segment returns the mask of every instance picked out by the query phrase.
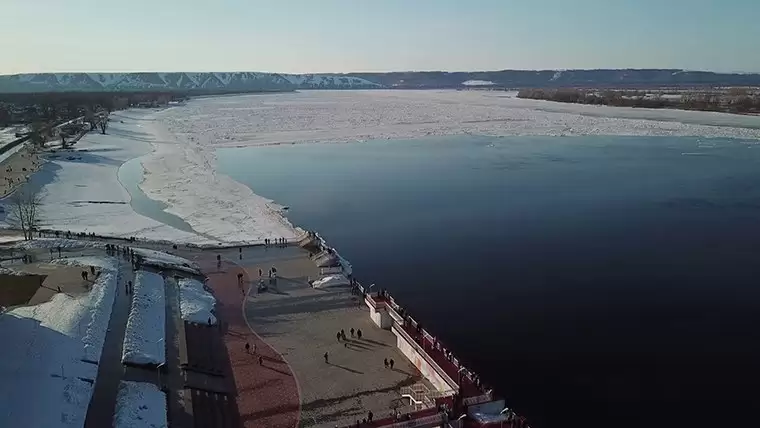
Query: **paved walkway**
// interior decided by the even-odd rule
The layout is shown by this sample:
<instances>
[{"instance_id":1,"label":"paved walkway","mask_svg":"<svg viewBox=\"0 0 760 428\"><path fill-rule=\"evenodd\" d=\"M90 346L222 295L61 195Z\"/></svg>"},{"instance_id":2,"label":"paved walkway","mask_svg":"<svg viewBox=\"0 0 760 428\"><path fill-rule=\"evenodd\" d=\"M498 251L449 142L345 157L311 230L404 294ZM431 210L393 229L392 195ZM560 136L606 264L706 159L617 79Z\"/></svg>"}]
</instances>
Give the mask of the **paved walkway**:
<instances>
[{"instance_id":1,"label":"paved walkway","mask_svg":"<svg viewBox=\"0 0 760 428\"><path fill-rule=\"evenodd\" d=\"M120 259L120 272L110 320L99 363L97 376L92 396L87 412L85 423L85 428L95 428L111 426L115 408L115 403L119 385L124 372L121 360L126 325L131 303L131 295L126 295L124 285L129 281L134 281L132 271L126 262Z\"/></svg>"},{"instance_id":2,"label":"paved walkway","mask_svg":"<svg viewBox=\"0 0 760 428\"><path fill-rule=\"evenodd\" d=\"M245 283L249 283L248 273L232 262L224 262L221 272L216 271L216 266L202 266L209 276L209 282L217 299L217 309L221 320L227 324L224 340L228 350L236 385L238 406L243 426L247 428L269 427L274 428L293 428L297 426L300 416L300 399L297 383L289 366L278 353L250 330L243 316L243 294L237 282L237 273L243 273ZM247 353L245 349L246 342L256 349L256 355ZM258 361L259 355L262 359L262 366Z\"/></svg>"}]
</instances>

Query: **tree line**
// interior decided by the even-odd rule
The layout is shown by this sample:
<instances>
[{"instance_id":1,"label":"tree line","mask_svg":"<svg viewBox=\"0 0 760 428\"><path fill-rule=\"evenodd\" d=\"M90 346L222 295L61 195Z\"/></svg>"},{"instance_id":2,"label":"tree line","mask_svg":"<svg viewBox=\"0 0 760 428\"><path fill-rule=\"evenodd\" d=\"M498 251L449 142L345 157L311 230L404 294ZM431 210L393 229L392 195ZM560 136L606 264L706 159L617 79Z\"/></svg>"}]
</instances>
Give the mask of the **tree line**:
<instances>
[{"instance_id":1,"label":"tree line","mask_svg":"<svg viewBox=\"0 0 760 428\"><path fill-rule=\"evenodd\" d=\"M23 124L35 122L47 122L68 120L85 115L89 112L103 110L110 112L145 103L160 105L173 101L185 99L187 94L163 91L163 92L56 92L18 94L14 93L0 94L0 127L16 124Z\"/></svg>"},{"instance_id":2,"label":"tree line","mask_svg":"<svg viewBox=\"0 0 760 428\"><path fill-rule=\"evenodd\" d=\"M760 93L746 88L732 88L728 91L695 93L688 93L676 92L681 97L669 97L664 94L652 94L642 91L604 90L590 90L570 88L563 88L559 89L523 89L518 92L517 98L546 100L559 102L598 105L652 108L669 108L740 113L760 113Z\"/></svg>"}]
</instances>

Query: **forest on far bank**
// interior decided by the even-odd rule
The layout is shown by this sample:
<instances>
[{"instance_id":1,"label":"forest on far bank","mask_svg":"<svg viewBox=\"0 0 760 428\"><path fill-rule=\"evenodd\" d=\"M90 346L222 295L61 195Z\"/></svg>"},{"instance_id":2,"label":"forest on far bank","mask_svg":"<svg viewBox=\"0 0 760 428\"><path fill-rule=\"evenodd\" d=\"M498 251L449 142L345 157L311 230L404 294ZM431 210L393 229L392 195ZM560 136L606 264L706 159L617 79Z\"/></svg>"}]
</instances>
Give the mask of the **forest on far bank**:
<instances>
[{"instance_id":1,"label":"forest on far bank","mask_svg":"<svg viewBox=\"0 0 760 428\"><path fill-rule=\"evenodd\" d=\"M609 90L564 88L552 89L524 89L519 91L517 98L545 100L568 103L632 107L649 108L666 108L726 112L744 114L760 114L760 90L752 88L735 88L700 91L654 91L632 90Z\"/></svg>"}]
</instances>

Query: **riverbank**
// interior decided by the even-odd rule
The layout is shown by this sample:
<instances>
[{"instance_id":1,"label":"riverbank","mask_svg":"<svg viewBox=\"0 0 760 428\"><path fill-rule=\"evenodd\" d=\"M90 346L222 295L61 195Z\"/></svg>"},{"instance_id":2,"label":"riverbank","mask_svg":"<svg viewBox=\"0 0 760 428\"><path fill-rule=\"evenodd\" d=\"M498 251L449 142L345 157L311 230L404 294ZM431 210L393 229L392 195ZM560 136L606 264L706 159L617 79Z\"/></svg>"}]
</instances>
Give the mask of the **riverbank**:
<instances>
[{"instance_id":1,"label":"riverbank","mask_svg":"<svg viewBox=\"0 0 760 428\"><path fill-rule=\"evenodd\" d=\"M38 154L33 151L27 144L23 144L0 156L0 200L14 192L20 186L27 182L30 176L35 173L40 169L42 162Z\"/></svg>"}]
</instances>

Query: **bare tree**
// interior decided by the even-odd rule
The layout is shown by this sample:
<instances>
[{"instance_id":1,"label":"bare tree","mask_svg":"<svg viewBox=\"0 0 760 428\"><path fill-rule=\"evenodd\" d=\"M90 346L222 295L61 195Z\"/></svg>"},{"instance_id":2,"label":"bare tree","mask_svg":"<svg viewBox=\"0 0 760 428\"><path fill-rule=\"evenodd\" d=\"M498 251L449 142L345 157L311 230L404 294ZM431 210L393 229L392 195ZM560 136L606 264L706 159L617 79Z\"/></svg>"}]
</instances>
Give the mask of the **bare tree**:
<instances>
[{"instance_id":1,"label":"bare tree","mask_svg":"<svg viewBox=\"0 0 760 428\"><path fill-rule=\"evenodd\" d=\"M106 130L108 126L108 118L106 115L102 115L99 124L101 131L102 134L106 134Z\"/></svg>"},{"instance_id":2,"label":"bare tree","mask_svg":"<svg viewBox=\"0 0 760 428\"><path fill-rule=\"evenodd\" d=\"M39 210L41 203L41 197L38 192L31 190L27 187L25 187L16 191L10 198L10 211L8 214L8 219L11 224L21 229L24 235L25 240L29 240L33 239L33 233L37 226L39 219Z\"/></svg>"}]
</instances>

